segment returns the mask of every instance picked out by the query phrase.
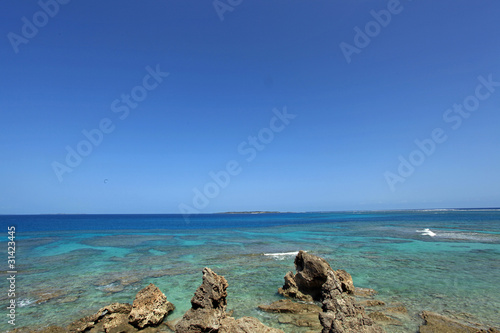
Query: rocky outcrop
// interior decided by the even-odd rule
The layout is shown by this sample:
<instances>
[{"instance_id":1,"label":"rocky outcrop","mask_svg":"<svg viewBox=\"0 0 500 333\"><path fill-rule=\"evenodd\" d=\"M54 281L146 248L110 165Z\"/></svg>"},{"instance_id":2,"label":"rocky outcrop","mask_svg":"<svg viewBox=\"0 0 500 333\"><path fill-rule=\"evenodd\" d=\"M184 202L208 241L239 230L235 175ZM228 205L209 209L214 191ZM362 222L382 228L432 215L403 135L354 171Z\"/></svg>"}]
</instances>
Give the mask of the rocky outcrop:
<instances>
[{"instance_id":1,"label":"rocky outcrop","mask_svg":"<svg viewBox=\"0 0 500 333\"><path fill-rule=\"evenodd\" d=\"M227 307L227 291L228 283L224 277L218 275L209 268L203 268L203 281L191 300L192 307L187 311L179 322L175 326L175 333L201 333L205 332L222 333L237 332L246 333L278 333L283 331L268 327L263 324L255 318L247 317L237 319L231 318L226 311Z\"/></svg>"},{"instance_id":2,"label":"rocky outcrop","mask_svg":"<svg viewBox=\"0 0 500 333\"><path fill-rule=\"evenodd\" d=\"M221 325L221 320L227 316L226 312L227 302L227 290L228 284L226 280L223 276L219 276L209 268L203 268L203 281L191 300L192 307L184 314L183 318L179 321L175 327L176 332L180 333L199 332L218 332Z\"/></svg>"},{"instance_id":3,"label":"rocky outcrop","mask_svg":"<svg viewBox=\"0 0 500 333\"><path fill-rule=\"evenodd\" d=\"M372 319L367 316L362 306L355 303L354 299L343 292L342 282L338 278L335 272L329 270L326 283L322 286L322 307L323 311L319 316L323 328L322 333L380 333L384 332L381 327L375 324Z\"/></svg>"},{"instance_id":4,"label":"rocky outcrop","mask_svg":"<svg viewBox=\"0 0 500 333\"><path fill-rule=\"evenodd\" d=\"M325 259L300 250L295 259L295 265L297 273L288 272L285 277L285 285L277 291L284 296L306 301L318 301L322 303L322 311L319 315L319 319L323 328L321 333L357 333L361 332L370 333L376 333L383 332L382 328L376 325L371 318L367 316L362 306L355 303L354 299L348 294L354 294L355 290L351 275L343 270L334 271Z\"/></svg>"},{"instance_id":5,"label":"rocky outcrop","mask_svg":"<svg viewBox=\"0 0 500 333\"><path fill-rule=\"evenodd\" d=\"M339 279L341 287L342 292L345 292L349 294L354 294L355 290L355 289L351 275L347 272L341 269L340 269L336 271L335 270L335 274L338 279Z\"/></svg>"},{"instance_id":6,"label":"rocky outcrop","mask_svg":"<svg viewBox=\"0 0 500 333\"><path fill-rule=\"evenodd\" d=\"M420 326L419 331L421 333L483 333L496 333L500 332L499 330L493 328L489 328L475 326L462 323L458 321L436 313L425 311L423 311L421 316L424 320L424 324Z\"/></svg>"},{"instance_id":7,"label":"rocky outcrop","mask_svg":"<svg viewBox=\"0 0 500 333\"><path fill-rule=\"evenodd\" d=\"M167 297L160 291L160 289L153 284L150 284L146 287L138 292L132 306L128 319L129 323L136 327L141 328L148 326L155 326L159 325L167 314L175 309L174 305L170 302L167 301Z\"/></svg>"},{"instance_id":8,"label":"rocky outcrop","mask_svg":"<svg viewBox=\"0 0 500 333\"><path fill-rule=\"evenodd\" d=\"M321 287L325 282L327 278L327 272L332 270L327 261L322 258L316 256L303 251L299 251L294 262L296 269L296 275L289 271L285 276L285 282L283 287L278 290L279 293L287 297L299 299L305 301L320 301L321 297Z\"/></svg>"},{"instance_id":9,"label":"rocky outcrop","mask_svg":"<svg viewBox=\"0 0 500 333\"><path fill-rule=\"evenodd\" d=\"M132 305L125 303L114 303L101 309L94 314L83 318L69 325L67 329L71 332L95 332L118 333L131 333L138 332L142 330L152 332L156 331L154 328L161 324L165 316L174 309L174 305L167 301L166 297L153 283L146 287L137 293L136 297Z\"/></svg>"}]
</instances>

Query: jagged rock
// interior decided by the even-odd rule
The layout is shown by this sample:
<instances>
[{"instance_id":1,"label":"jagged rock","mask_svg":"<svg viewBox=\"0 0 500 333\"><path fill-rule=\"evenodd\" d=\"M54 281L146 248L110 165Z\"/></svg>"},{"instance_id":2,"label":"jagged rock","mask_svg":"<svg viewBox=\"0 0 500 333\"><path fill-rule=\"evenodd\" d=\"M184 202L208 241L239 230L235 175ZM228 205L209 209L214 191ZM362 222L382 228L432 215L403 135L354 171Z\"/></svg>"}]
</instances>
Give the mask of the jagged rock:
<instances>
[{"instance_id":1,"label":"jagged rock","mask_svg":"<svg viewBox=\"0 0 500 333\"><path fill-rule=\"evenodd\" d=\"M351 275L345 271L341 269L338 269L335 273L335 274L341 283L341 287L342 291L347 293L350 294L354 294L355 289Z\"/></svg>"},{"instance_id":2,"label":"jagged rock","mask_svg":"<svg viewBox=\"0 0 500 333\"><path fill-rule=\"evenodd\" d=\"M173 304L167 301L167 297L160 291L160 289L153 284L150 284L146 287L138 292L132 306L128 319L129 323L136 327L141 328L148 326L155 326L159 325L167 314L175 308Z\"/></svg>"},{"instance_id":3,"label":"jagged rock","mask_svg":"<svg viewBox=\"0 0 500 333\"><path fill-rule=\"evenodd\" d=\"M301 314L304 313L317 313L321 312L321 308L317 305L313 304L300 303L294 302L288 299L284 299L272 303L269 305L259 305L258 308L266 312L283 313Z\"/></svg>"},{"instance_id":4,"label":"jagged rock","mask_svg":"<svg viewBox=\"0 0 500 333\"><path fill-rule=\"evenodd\" d=\"M470 325L465 324L458 321L436 313L425 311L423 311L421 316L424 320L424 324L420 326L419 331L421 333L478 333L482 332L487 333L493 333L500 332L497 329L493 328L477 327Z\"/></svg>"},{"instance_id":5,"label":"jagged rock","mask_svg":"<svg viewBox=\"0 0 500 333\"><path fill-rule=\"evenodd\" d=\"M363 307L355 303L354 299L343 292L342 283L334 272L330 271L328 274L327 279L322 288L322 296L323 312L319 314L320 321L323 327L322 333L379 333L384 332L382 328L374 324L373 320L366 315Z\"/></svg>"},{"instance_id":6,"label":"jagged rock","mask_svg":"<svg viewBox=\"0 0 500 333\"><path fill-rule=\"evenodd\" d=\"M334 271L325 259L307 253L300 250L294 261L296 267L297 273L288 272L285 277L285 283L283 287L279 289L279 293L288 297L295 297L300 299L304 299L303 295L309 296L314 300L322 302L322 308L323 312L319 313L319 319L323 328L322 333L356 333L360 332L371 333L376 333L383 332L382 328L374 324L373 320L366 315L362 306L355 303L355 299L347 294L354 294L356 290L353 283L351 275L343 270ZM368 290L364 293L372 295L371 290Z\"/></svg>"},{"instance_id":7,"label":"jagged rock","mask_svg":"<svg viewBox=\"0 0 500 333\"><path fill-rule=\"evenodd\" d=\"M297 273L295 275L291 272L288 272L285 276L285 285L277 291L287 297L297 298L303 300L308 301L312 298L314 300L319 301L321 297L321 286L325 283L327 276L327 272L332 270L329 264L322 258L300 250L294 261ZM309 297L303 295L311 295Z\"/></svg>"},{"instance_id":8,"label":"jagged rock","mask_svg":"<svg viewBox=\"0 0 500 333\"><path fill-rule=\"evenodd\" d=\"M255 318L249 317L244 317L236 320L226 313L227 303L227 291L228 283L224 277L218 275L208 268L203 268L203 281L191 300L192 307L187 311L179 322L175 326L175 333L201 333L205 332L230 333L283 333L283 331L268 327Z\"/></svg>"},{"instance_id":9,"label":"jagged rock","mask_svg":"<svg viewBox=\"0 0 500 333\"><path fill-rule=\"evenodd\" d=\"M228 284L226 280L223 276L219 276L209 268L203 268L203 281L191 300L192 307L186 312L181 320L175 325L175 331L179 333L200 332L218 332L222 319L226 318L227 296L227 290Z\"/></svg>"},{"instance_id":10,"label":"jagged rock","mask_svg":"<svg viewBox=\"0 0 500 333\"><path fill-rule=\"evenodd\" d=\"M282 330L274 328L269 327L261 323L258 319L251 317L244 317L237 319L237 320L231 317L226 318L222 319L220 328L218 333L284 333Z\"/></svg>"},{"instance_id":11,"label":"jagged rock","mask_svg":"<svg viewBox=\"0 0 500 333\"><path fill-rule=\"evenodd\" d=\"M284 278L284 286L278 289L278 293L286 297L292 298L304 301L311 302L313 301L313 297L311 295L303 294L299 289L299 288L296 283L294 277L296 276L291 272L286 273L286 274Z\"/></svg>"}]
</instances>

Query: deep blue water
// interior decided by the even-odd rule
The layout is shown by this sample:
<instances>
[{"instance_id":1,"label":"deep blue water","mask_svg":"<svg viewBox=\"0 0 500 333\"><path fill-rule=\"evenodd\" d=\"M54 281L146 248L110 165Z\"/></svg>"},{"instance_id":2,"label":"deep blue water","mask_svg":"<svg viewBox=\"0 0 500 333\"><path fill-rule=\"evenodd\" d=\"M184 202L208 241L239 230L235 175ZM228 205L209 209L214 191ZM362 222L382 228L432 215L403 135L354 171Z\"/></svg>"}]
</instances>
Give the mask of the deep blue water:
<instances>
[{"instance_id":1,"label":"deep blue water","mask_svg":"<svg viewBox=\"0 0 500 333\"><path fill-rule=\"evenodd\" d=\"M16 225L19 232L98 230L156 230L163 229L182 230L228 228L246 228L317 223L330 223L350 221L357 222L366 221L370 223L378 222L385 223L395 222L400 223L418 221L432 224L433 221L443 222L449 220L453 226L461 222L465 224L470 222L474 223L474 228L480 227L482 223L489 223L490 217L495 218L500 214L499 210L478 210L441 210L423 211L419 210L397 211L362 212L296 213L258 214L202 214L185 217L179 214L163 214L145 215L141 214L129 215L114 214L98 215L0 215L0 227L5 229L7 225ZM487 229L500 227L494 225L488 225Z\"/></svg>"}]
</instances>

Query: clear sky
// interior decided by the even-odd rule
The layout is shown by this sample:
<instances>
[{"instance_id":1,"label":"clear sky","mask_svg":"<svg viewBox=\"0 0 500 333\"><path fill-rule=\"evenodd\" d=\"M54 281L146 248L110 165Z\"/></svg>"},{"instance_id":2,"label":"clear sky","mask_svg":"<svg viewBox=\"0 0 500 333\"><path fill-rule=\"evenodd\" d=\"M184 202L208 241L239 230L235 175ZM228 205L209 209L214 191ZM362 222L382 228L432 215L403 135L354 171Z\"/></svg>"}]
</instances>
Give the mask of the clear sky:
<instances>
[{"instance_id":1,"label":"clear sky","mask_svg":"<svg viewBox=\"0 0 500 333\"><path fill-rule=\"evenodd\" d=\"M166 213L259 210L304 211L464 207L499 207L500 199L500 2L493 0L400 0L383 1L353 0L233 0L207 1L187 0L101 1L53 0L29 1L5 0L0 5L0 157L0 214L59 213Z\"/></svg>"}]
</instances>

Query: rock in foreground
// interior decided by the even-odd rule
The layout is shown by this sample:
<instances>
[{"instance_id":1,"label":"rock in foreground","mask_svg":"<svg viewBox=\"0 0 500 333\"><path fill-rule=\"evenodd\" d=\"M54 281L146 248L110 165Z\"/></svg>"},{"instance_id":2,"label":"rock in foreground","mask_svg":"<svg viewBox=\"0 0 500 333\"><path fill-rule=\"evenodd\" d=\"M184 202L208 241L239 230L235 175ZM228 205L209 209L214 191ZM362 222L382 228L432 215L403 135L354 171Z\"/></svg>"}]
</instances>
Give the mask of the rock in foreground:
<instances>
[{"instance_id":1,"label":"rock in foreground","mask_svg":"<svg viewBox=\"0 0 500 333\"><path fill-rule=\"evenodd\" d=\"M351 275L342 270L334 271L325 259L300 250L295 259L295 264L297 273L288 272L285 277L285 285L277 291L285 296L307 301L315 300L321 302L323 311L319 315L319 319L323 328L322 333L378 333L383 332L383 329L374 323L372 319L367 316L362 306L355 303L354 299L348 295L354 293L355 289Z\"/></svg>"},{"instance_id":2,"label":"rock in foreground","mask_svg":"<svg viewBox=\"0 0 500 333\"><path fill-rule=\"evenodd\" d=\"M170 302L167 301L167 297L160 291L160 289L153 284L150 284L146 287L138 292L132 306L128 319L129 323L139 328L143 328L147 326L156 326L160 324L168 313L175 309L174 305Z\"/></svg>"},{"instance_id":3,"label":"rock in foreground","mask_svg":"<svg viewBox=\"0 0 500 333\"><path fill-rule=\"evenodd\" d=\"M279 293L285 296L305 301L320 301L321 297L321 287L326 281L328 271L332 270L327 261L322 258L316 256L303 251L299 251L294 262L296 269L296 275L289 271L285 276L285 282L283 287L278 290Z\"/></svg>"},{"instance_id":4,"label":"rock in foreground","mask_svg":"<svg viewBox=\"0 0 500 333\"><path fill-rule=\"evenodd\" d=\"M322 333L381 333L385 331L382 328L375 324L372 319L367 316L362 306L355 303L354 299L343 292L342 282L338 278L334 271L329 271L327 280L322 287L322 297L323 311L319 316L323 328Z\"/></svg>"},{"instance_id":5,"label":"rock in foreground","mask_svg":"<svg viewBox=\"0 0 500 333\"><path fill-rule=\"evenodd\" d=\"M136 297L132 305L125 303L114 303L101 309L93 315L85 317L69 325L68 332L95 332L118 333L133 333L145 329L151 332L157 331L156 327L161 324L165 316L174 309L173 304L167 301L166 297L153 283L146 287L137 293Z\"/></svg>"},{"instance_id":6,"label":"rock in foreground","mask_svg":"<svg viewBox=\"0 0 500 333\"><path fill-rule=\"evenodd\" d=\"M209 268L203 268L203 282L196 291L191 301L192 307L186 312L181 320L175 325L175 333L200 333L204 332L223 333L279 333L284 331L268 327L263 324L255 318L247 317L241 318L237 320L231 317L226 313L227 305L227 291L228 283L224 277L218 275Z\"/></svg>"}]
</instances>

